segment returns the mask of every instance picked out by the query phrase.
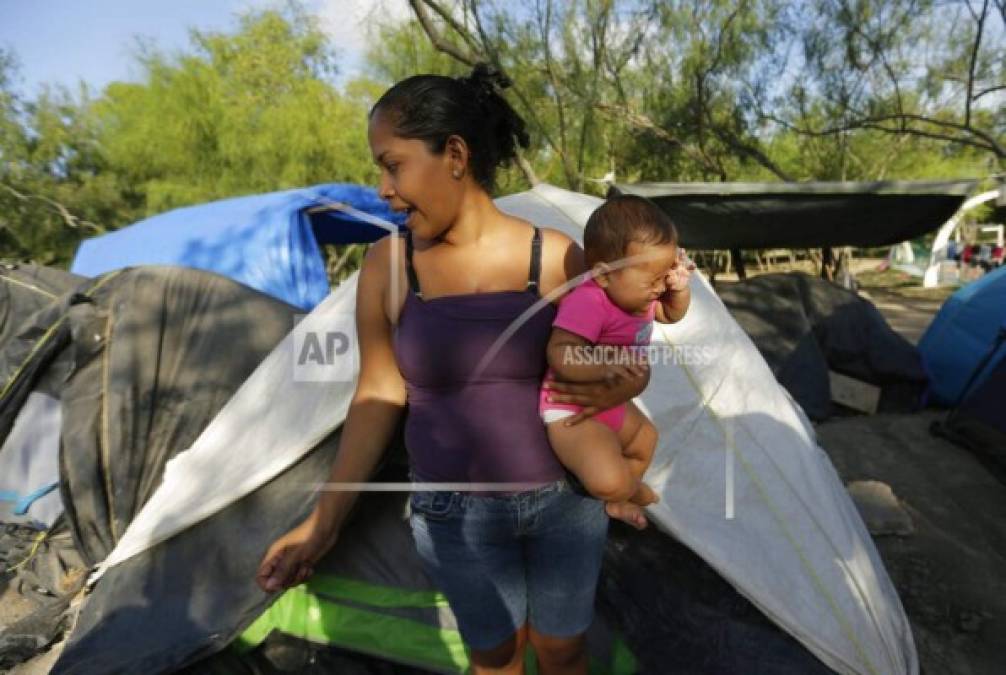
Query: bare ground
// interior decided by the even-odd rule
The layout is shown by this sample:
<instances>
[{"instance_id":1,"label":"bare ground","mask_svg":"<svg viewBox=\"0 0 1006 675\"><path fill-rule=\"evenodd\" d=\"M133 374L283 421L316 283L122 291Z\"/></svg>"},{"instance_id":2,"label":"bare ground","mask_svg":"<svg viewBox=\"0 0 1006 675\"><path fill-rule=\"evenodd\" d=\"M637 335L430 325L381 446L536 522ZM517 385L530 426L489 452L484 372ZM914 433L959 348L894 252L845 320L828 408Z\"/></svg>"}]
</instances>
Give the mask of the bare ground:
<instances>
[{"instance_id":1,"label":"bare ground","mask_svg":"<svg viewBox=\"0 0 1006 675\"><path fill-rule=\"evenodd\" d=\"M914 533L904 536L877 536L873 537L909 617L925 675L991 675L1004 672L1003 646L1006 642L1006 488L971 453L929 433L929 425L944 414L932 411L911 415L887 415L852 417L818 425L819 444L826 450L844 481L877 480L890 486L913 521Z\"/></svg>"}]
</instances>

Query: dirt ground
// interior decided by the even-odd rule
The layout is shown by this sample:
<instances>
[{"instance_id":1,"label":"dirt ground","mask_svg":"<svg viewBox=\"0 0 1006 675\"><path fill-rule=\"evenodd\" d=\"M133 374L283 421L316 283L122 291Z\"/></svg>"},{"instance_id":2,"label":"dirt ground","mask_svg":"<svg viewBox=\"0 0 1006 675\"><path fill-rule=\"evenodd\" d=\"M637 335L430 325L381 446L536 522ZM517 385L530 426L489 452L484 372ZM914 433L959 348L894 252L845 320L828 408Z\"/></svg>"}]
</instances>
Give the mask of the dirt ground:
<instances>
[{"instance_id":1,"label":"dirt ground","mask_svg":"<svg viewBox=\"0 0 1006 675\"><path fill-rule=\"evenodd\" d=\"M890 486L915 528L911 534L873 536L912 625L924 675L991 675L1006 672L1006 658L1001 650L1006 643L1006 488L971 453L929 433L930 425L946 416L942 411L927 411L919 414L860 416L832 420L817 427L819 444L827 451L845 483L872 479ZM897 271L878 269L881 259L859 259L851 266L862 296L871 301L896 331L915 345L954 288L922 289L919 280ZM737 277L723 274L716 281L735 282ZM766 272L751 269L749 276ZM778 268L766 271L789 271Z\"/></svg>"},{"instance_id":2,"label":"dirt ground","mask_svg":"<svg viewBox=\"0 0 1006 675\"><path fill-rule=\"evenodd\" d=\"M875 541L912 624L924 675L990 675L1003 673L1006 661L1001 650L1006 643L1006 488L971 453L929 433L929 425L944 414L932 411L913 415L858 416L827 422L817 427L819 444L825 449L844 481L877 480L889 485L911 519L915 532L904 536L874 536Z\"/></svg>"}]
</instances>

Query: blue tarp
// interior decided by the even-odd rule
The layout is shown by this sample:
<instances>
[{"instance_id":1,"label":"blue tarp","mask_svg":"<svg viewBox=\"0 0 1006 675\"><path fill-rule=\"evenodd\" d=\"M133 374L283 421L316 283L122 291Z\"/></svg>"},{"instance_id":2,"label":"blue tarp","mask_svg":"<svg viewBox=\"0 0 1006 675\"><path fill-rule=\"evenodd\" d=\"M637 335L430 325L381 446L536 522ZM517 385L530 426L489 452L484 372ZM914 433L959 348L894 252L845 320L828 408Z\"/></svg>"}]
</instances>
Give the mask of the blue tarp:
<instances>
[{"instance_id":1,"label":"blue tarp","mask_svg":"<svg viewBox=\"0 0 1006 675\"><path fill-rule=\"evenodd\" d=\"M141 264L168 264L192 267L218 273L306 310L318 304L330 291L320 244L371 242L386 234L384 230L337 211L307 212L335 201L345 203L361 211L401 224L404 219L392 212L373 189L351 184L324 184L299 189L233 198L174 210L151 217L111 233L86 240L79 247L70 270L76 274L95 276L114 269Z\"/></svg>"},{"instance_id":2,"label":"blue tarp","mask_svg":"<svg viewBox=\"0 0 1006 675\"><path fill-rule=\"evenodd\" d=\"M948 298L921 339L918 346L931 379L931 398L933 402L949 406L957 403L976 368L992 349L1001 326L1006 322L1006 267L1001 267L964 287ZM995 364L990 363L986 371L991 372ZM972 386L978 386L981 382L975 381Z\"/></svg>"}]
</instances>

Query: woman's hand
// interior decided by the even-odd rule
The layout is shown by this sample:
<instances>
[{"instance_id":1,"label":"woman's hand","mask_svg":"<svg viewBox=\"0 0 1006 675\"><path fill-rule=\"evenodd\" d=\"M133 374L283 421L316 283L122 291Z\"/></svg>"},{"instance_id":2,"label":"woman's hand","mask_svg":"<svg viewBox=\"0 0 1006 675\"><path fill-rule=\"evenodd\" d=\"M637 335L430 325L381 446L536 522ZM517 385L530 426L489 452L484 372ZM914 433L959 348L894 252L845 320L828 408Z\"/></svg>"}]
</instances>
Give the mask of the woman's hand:
<instances>
[{"instance_id":1,"label":"woman's hand","mask_svg":"<svg viewBox=\"0 0 1006 675\"><path fill-rule=\"evenodd\" d=\"M334 544L337 538L337 534L326 533L319 524L313 512L306 520L276 540L269 548L260 564L256 579L259 586L266 592L274 592L303 583L313 574L313 567L317 562Z\"/></svg>"},{"instance_id":2,"label":"woman's hand","mask_svg":"<svg viewBox=\"0 0 1006 675\"><path fill-rule=\"evenodd\" d=\"M619 376L612 379L593 382L567 382L556 380L546 381L543 386L550 390L549 398L552 402L573 404L584 407L580 412L563 420L565 425L571 426L600 412L626 402L643 392L648 384L650 372L648 364L637 364L626 370L626 376Z\"/></svg>"},{"instance_id":3,"label":"woman's hand","mask_svg":"<svg viewBox=\"0 0 1006 675\"><path fill-rule=\"evenodd\" d=\"M645 373L641 365L611 365L606 368L602 379L607 383L611 385L617 385L620 379L631 379L639 377L644 377Z\"/></svg>"}]
</instances>

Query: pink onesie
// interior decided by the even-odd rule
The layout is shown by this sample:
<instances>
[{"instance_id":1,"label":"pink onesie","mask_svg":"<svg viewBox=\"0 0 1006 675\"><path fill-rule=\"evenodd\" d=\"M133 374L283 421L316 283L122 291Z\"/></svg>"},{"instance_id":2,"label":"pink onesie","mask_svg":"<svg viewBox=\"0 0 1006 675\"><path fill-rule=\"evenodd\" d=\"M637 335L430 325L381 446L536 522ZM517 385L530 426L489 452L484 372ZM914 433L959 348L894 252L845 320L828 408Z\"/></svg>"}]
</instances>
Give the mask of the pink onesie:
<instances>
[{"instance_id":1,"label":"pink onesie","mask_svg":"<svg viewBox=\"0 0 1006 675\"><path fill-rule=\"evenodd\" d=\"M645 316L635 316L625 311L612 302L605 291L592 278L583 282L560 301L556 317L552 325L576 334L596 345L645 346L649 344L656 310L657 301L652 302ZM603 411L593 417L596 421L606 424L617 433L626 417L626 403ZM560 403L548 403L547 398L548 390L543 387L540 392L539 411L544 419L546 411L564 411L579 412L583 406ZM554 378L554 372L550 367L545 376L546 381ZM559 418L552 413L549 418Z\"/></svg>"}]
</instances>

